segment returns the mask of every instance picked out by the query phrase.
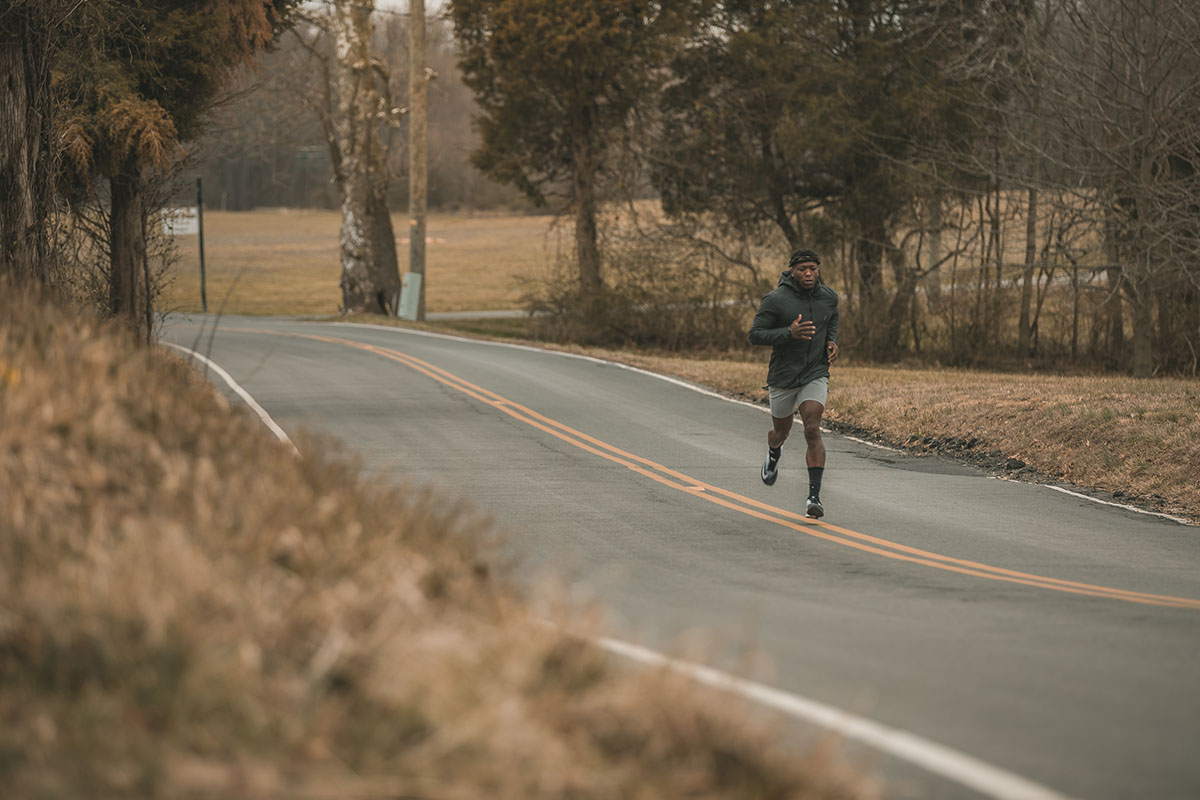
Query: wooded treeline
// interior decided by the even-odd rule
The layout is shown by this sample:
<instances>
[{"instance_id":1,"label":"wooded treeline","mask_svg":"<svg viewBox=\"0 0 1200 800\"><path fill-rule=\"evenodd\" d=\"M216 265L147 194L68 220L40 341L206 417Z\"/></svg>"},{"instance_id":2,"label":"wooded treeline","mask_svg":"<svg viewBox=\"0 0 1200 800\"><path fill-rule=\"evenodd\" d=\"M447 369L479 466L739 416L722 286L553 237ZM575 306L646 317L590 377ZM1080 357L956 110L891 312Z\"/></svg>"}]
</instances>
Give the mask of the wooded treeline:
<instances>
[{"instance_id":1,"label":"wooded treeline","mask_svg":"<svg viewBox=\"0 0 1200 800\"><path fill-rule=\"evenodd\" d=\"M1200 343L1200 6L1190 0L811 0L787 2L732 0L581 0L455 0L452 5L465 77L480 101L478 166L543 203L556 191L584 241L577 246L578 288L543 296L543 307L612 310L611 297L639 296L663 324L644 339L669 346L685 338L647 296L665 290L657 306L707 303L715 320L730 298L751 298L773 285L789 248L812 245L826 254L823 277L843 294L843 343L851 353L880 360L916 355L946 363L1083 364L1130 370L1137 375L1197 372ZM643 271L628 269L629 241L605 248L602 203L648 195L661 199L662 216L650 221L631 204L641 232L655 240ZM669 268L687 277L664 281L649 271Z\"/></svg>"},{"instance_id":2,"label":"wooded treeline","mask_svg":"<svg viewBox=\"0 0 1200 800\"><path fill-rule=\"evenodd\" d=\"M430 29L430 204L442 208L510 206L519 197L574 221L568 275L533 292L529 302L550 335L605 342L630 341L671 348L732 346L739 341L747 309L774 284L789 249L803 245L822 251L824 279L842 294L844 352L872 360L916 358L954 365L1063 366L1196 375L1200 364L1200 3L1171 0L453 0ZM407 24L403 10L371 3L217 0L200 5L166 0L8 0L0 9L0 61L10 79L0 90L1 271L45 276L45 254L56 244L45 221L65 207L107 263L100 285L113 314L149 313L152 198L165 192L182 143L197 139L202 114L219 107L200 152L210 208L280 205L403 207L406 156ZM384 310L396 279L391 221L342 238L381 245L343 256L345 307ZM364 53L338 67L330 61L343 17ZM279 45L258 71L234 71L273 41ZM346 280L358 263L370 286ZM367 122L345 128L350 107ZM359 170L354 181L338 170L349 162Z\"/></svg>"}]
</instances>

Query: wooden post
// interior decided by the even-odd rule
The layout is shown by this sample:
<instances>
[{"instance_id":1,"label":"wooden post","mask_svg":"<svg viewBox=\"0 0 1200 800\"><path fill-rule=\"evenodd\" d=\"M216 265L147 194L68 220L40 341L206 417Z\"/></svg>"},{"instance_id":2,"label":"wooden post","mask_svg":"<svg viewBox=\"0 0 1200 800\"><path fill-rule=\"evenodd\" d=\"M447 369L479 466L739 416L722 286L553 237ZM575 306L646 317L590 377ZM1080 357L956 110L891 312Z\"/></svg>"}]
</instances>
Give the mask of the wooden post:
<instances>
[{"instance_id":1,"label":"wooden post","mask_svg":"<svg viewBox=\"0 0 1200 800\"><path fill-rule=\"evenodd\" d=\"M409 148L410 246L409 271L421 275L417 320L425 320L425 269L427 190L427 124L426 120L427 90L425 26L425 0L409 0L410 75L410 135Z\"/></svg>"}]
</instances>

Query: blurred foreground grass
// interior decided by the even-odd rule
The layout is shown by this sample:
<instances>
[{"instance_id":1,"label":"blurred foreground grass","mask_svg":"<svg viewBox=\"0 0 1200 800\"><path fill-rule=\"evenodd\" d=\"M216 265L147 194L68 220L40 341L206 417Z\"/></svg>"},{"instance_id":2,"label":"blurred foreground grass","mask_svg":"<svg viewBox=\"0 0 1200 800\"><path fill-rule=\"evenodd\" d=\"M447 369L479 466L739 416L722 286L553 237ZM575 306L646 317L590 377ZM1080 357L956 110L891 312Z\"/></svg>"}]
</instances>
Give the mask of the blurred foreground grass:
<instances>
[{"instance_id":1,"label":"blurred foreground grass","mask_svg":"<svg viewBox=\"0 0 1200 800\"><path fill-rule=\"evenodd\" d=\"M120 333L81 314L0 285L0 781L4 798L345 798L350 797L555 798L862 798L876 796L874 787L840 767L827 748L788 754L762 719L739 702L658 671L622 668L597 651L532 619L488 554L489 528L451 499L362 477L357 465L312 440L300 442L300 457L270 436L255 418L230 408L205 380L161 349L134 348Z\"/></svg>"}]
</instances>

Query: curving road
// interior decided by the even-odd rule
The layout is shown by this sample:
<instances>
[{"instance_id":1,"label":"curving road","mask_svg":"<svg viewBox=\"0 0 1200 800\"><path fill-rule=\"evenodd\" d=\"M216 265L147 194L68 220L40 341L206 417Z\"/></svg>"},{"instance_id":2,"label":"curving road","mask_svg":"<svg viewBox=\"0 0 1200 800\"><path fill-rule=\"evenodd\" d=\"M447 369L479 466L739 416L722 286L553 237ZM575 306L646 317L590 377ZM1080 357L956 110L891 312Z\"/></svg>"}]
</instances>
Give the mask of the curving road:
<instances>
[{"instance_id":1,"label":"curving road","mask_svg":"<svg viewBox=\"0 0 1200 800\"><path fill-rule=\"evenodd\" d=\"M308 428L330 433L361 453L368 468L446 487L494 515L522 560L522 575L565 574L577 593L602 600L623 639L669 653L685 634L701 631L716 645L710 658L725 667L749 645L766 657L748 676L788 697L844 710L889 730L894 746L860 752L886 777L890 797L979 797L1200 798L1200 530L1165 519L1092 502L1043 487L1004 481L938 458L909 456L829 434L824 497L828 516L819 523L799 517L806 483L801 442L789 442L775 487L761 485L758 472L768 420L762 410L617 365L530 349L367 326L253 318L223 318L168 319L163 339L200 352L224 369L286 432ZM972 781L928 755L932 745L979 767ZM830 403L838 403L835 370Z\"/></svg>"}]
</instances>

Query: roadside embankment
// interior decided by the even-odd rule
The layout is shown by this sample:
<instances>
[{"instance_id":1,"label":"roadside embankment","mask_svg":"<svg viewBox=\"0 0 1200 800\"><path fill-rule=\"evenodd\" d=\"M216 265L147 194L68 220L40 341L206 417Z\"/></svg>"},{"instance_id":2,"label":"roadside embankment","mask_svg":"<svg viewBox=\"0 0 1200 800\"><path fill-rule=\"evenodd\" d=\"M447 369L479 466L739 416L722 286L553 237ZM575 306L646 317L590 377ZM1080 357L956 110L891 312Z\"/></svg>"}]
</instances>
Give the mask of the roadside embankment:
<instances>
[{"instance_id":1,"label":"roadside embankment","mask_svg":"<svg viewBox=\"0 0 1200 800\"><path fill-rule=\"evenodd\" d=\"M534 621L487 554L488 525L457 510L460 501L364 478L352 461L311 440L302 441L298 458L249 415L229 408L203 378L162 350L146 350L91 318L5 287L0 294L0 780L6 797L564 797L873 797L876 788L841 768L827 752L786 753L741 704L658 671L622 667L600 652Z\"/></svg>"}]
</instances>

